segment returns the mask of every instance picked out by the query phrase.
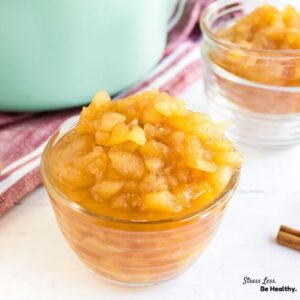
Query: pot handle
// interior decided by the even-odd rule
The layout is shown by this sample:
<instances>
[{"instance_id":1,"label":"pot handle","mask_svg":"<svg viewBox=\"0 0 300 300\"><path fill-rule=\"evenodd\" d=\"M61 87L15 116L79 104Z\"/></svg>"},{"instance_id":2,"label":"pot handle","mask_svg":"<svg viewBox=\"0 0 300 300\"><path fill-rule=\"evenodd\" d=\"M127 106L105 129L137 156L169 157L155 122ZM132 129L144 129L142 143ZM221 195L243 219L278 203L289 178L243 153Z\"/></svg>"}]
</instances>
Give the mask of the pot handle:
<instances>
[{"instance_id":1,"label":"pot handle","mask_svg":"<svg viewBox=\"0 0 300 300\"><path fill-rule=\"evenodd\" d=\"M183 13L188 0L169 0L169 10L168 27L168 31L171 31L172 29L177 23L180 19Z\"/></svg>"}]
</instances>

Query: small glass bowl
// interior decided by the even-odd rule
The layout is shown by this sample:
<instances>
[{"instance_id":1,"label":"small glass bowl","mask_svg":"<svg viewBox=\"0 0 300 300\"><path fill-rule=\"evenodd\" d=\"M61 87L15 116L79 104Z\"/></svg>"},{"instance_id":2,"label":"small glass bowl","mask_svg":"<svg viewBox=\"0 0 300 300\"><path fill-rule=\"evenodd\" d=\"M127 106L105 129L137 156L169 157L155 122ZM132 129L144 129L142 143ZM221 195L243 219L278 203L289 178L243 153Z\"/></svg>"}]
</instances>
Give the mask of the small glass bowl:
<instances>
[{"instance_id":1,"label":"small glass bowl","mask_svg":"<svg viewBox=\"0 0 300 300\"><path fill-rule=\"evenodd\" d=\"M177 275L192 263L205 248L214 235L223 215L225 209L237 186L239 178L239 170L235 171L228 185L222 194L209 205L201 210L188 215L156 221L132 221L117 219L94 213L82 207L62 193L51 176L50 169L51 161L50 156L57 143L65 134L74 129L79 118L72 118L63 125L53 136L48 143L42 155L41 170L43 181L50 198L56 217L59 226L67 241L81 260L93 271L108 280L117 283L135 286L152 284L164 281Z\"/></svg>"},{"instance_id":2,"label":"small glass bowl","mask_svg":"<svg viewBox=\"0 0 300 300\"><path fill-rule=\"evenodd\" d=\"M262 5L262 1L255 0L251 1L225 0L218 0L208 6L202 16L200 23L204 37L201 46L202 60L204 72L204 84L211 114L217 120L229 119L233 121L233 125L228 132L228 136L240 143L259 148L280 148L300 144L300 87L292 83L295 78L300 82L300 50L251 50L239 45L234 44L221 39L217 36L216 32L233 24L242 16L252 11L257 7ZM281 9L291 1L280 1L274 0L271 4Z\"/></svg>"}]
</instances>

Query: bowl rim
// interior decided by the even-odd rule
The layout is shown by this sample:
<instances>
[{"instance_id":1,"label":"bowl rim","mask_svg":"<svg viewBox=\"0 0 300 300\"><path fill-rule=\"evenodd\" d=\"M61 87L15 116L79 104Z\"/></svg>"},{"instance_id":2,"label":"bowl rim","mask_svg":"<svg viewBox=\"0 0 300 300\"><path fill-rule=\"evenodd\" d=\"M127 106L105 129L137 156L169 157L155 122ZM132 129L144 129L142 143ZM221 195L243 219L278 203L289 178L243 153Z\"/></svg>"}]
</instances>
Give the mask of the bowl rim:
<instances>
[{"instance_id":1,"label":"bowl rim","mask_svg":"<svg viewBox=\"0 0 300 300\"><path fill-rule=\"evenodd\" d=\"M162 219L146 221L148 220L132 220L120 219L97 213L94 212L85 208L63 194L55 185L50 175L48 163L48 156L54 143L56 143L64 136L74 129L79 119L79 115L70 118L63 123L49 139L43 151L41 159L41 165L40 165L42 180L47 191L50 189L52 194L54 193L54 198L70 209L98 220L113 223L146 225L161 224L177 222L183 222L197 217L204 218L211 214L219 205L224 205L230 200L238 185L240 177L240 172L241 168L235 168L230 180L223 192L210 203L199 210L178 216Z\"/></svg>"}]
</instances>

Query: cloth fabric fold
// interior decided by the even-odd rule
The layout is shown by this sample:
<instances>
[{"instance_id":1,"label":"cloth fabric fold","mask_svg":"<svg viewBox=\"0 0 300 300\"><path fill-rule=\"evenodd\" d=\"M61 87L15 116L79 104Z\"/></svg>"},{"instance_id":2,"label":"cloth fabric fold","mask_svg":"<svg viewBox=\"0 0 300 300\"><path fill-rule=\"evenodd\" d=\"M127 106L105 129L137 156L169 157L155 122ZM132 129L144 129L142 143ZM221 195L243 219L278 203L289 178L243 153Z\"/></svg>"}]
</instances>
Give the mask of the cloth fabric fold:
<instances>
[{"instance_id":1,"label":"cloth fabric fold","mask_svg":"<svg viewBox=\"0 0 300 300\"><path fill-rule=\"evenodd\" d=\"M80 108L71 109L51 112L37 113L0 113L0 161L2 168L0 175L0 216L10 209L13 205L18 203L22 198L41 184L40 170L39 169L41 154L48 139L53 133L65 120L74 115L79 113ZM203 7L208 1L202 0L177 0L174 11L171 17L168 35L168 40L165 52L161 60L145 79L127 90L115 96L115 98L123 97L140 91L146 89L158 88L171 94L178 95L191 84L201 77L201 72L199 52L199 47L200 31L198 27L199 18Z\"/></svg>"}]
</instances>

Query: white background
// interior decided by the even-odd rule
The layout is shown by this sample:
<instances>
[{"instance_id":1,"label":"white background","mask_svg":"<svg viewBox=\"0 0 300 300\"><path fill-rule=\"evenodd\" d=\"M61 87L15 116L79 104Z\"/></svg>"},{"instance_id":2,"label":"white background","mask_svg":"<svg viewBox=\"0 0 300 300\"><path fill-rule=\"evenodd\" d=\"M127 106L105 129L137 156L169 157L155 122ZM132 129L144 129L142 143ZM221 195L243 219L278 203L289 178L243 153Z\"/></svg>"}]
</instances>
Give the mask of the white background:
<instances>
[{"instance_id":1,"label":"white background","mask_svg":"<svg viewBox=\"0 0 300 300\"><path fill-rule=\"evenodd\" d=\"M48 198L43 188L36 190L4 216L0 221L0 300L64 300L99 299L104 300L125 299L161 299L166 300L170 299L207 300L300 299L300 253L278 245L273 241L281 223L300 229L300 147L282 151L260 151L249 148L239 147L246 158L238 191L229 206L219 231L211 244L195 265L179 277L163 284L145 288L128 288L107 283L93 274L80 262L64 240L58 229ZM278 286L286 285L295 286L298 290L297 294L283 293L261 293L257 284L242 285L244 276L260 279L267 276L276 280ZM199 81L182 95L192 109L206 110L202 90L202 85Z\"/></svg>"}]
</instances>

